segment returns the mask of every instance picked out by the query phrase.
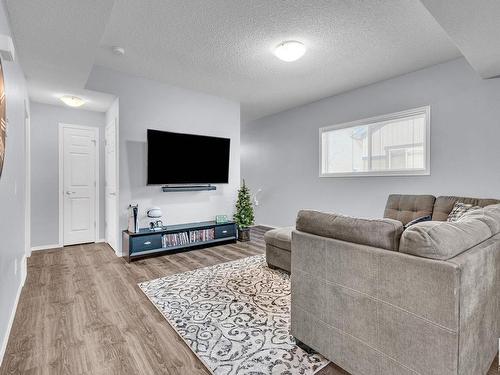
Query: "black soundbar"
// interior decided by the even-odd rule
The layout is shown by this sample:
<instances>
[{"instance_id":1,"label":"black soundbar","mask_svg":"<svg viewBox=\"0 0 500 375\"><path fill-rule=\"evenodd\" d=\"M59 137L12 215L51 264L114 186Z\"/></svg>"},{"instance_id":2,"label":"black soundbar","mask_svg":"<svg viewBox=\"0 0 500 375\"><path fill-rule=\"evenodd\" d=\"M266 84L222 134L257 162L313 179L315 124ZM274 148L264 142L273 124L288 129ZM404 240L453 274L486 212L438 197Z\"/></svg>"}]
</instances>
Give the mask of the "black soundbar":
<instances>
[{"instance_id":1,"label":"black soundbar","mask_svg":"<svg viewBox=\"0 0 500 375\"><path fill-rule=\"evenodd\" d=\"M211 191L216 190L216 186L210 185L185 185L169 186L167 185L162 187L162 191L165 192L170 192L191 191Z\"/></svg>"}]
</instances>

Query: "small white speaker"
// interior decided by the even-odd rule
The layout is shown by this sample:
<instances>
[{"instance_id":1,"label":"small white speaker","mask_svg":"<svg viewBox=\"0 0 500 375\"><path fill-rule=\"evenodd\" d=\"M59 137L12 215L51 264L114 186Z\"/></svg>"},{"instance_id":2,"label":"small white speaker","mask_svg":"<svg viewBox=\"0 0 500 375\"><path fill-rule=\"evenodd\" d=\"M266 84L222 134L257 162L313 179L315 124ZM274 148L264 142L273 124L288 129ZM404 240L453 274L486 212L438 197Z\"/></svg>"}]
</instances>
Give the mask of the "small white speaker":
<instances>
[{"instance_id":1,"label":"small white speaker","mask_svg":"<svg viewBox=\"0 0 500 375\"><path fill-rule=\"evenodd\" d=\"M15 50L12 39L11 37L6 35L0 34L0 55L1 59L7 61L11 61L11 62L15 61Z\"/></svg>"},{"instance_id":2,"label":"small white speaker","mask_svg":"<svg viewBox=\"0 0 500 375\"><path fill-rule=\"evenodd\" d=\"M161 218L162 216L162 212L160 208L158 207L152 207L154 208L150 208L147 212L147 216L150 218Z\"/></svg>"}]
</instances>

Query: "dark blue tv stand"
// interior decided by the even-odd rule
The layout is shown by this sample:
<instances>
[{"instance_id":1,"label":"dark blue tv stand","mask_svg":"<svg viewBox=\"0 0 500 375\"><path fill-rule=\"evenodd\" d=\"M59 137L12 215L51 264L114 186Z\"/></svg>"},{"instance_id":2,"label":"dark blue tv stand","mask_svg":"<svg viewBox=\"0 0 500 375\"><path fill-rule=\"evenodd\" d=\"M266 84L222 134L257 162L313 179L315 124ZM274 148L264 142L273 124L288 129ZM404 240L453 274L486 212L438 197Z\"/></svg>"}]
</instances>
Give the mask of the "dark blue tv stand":
<instances>
[{"instance_id":1,"label":"dark blue tv stand","mask_svg":"<svg viewBox=\"0 0 500 375\"><path fill-rule=\"evenodd\" d=\"M125 229L122 233L122 247L123 255L128 261L147 256L171 253L205 247L214 246L226 243L235 243L237 239L236 223L229 222L218 224L214 221L202 222L166 226L159 230L152 230L148 228L143 228L137 233L132 233ZM163 236L170 235L178 235L182 236L185 232L189 241L181 244L165 244ZM191 238L194 233L205 230L213 231L213 239L203 239Z\"/></svg>"}]
</instances>

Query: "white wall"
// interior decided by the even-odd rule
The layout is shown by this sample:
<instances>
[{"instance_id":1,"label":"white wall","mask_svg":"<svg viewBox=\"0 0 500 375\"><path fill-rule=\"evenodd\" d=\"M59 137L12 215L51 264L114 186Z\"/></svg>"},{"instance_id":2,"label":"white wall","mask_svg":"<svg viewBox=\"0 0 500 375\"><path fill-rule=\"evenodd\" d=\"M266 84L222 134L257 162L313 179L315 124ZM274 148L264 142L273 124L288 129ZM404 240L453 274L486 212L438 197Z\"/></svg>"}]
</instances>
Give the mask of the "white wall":
<instances>
[{"instance_id":1,"label":"white wall","mask_svg":"<svg viewBox=\"0 0 500 375\"><path fill-rule=\"evenodd\" d=\"M242 126L242 176L254 191L261 188L263 192L259 195L260 205L256 211L257 223L280 226L293 224L298 210L308 208L369 217L380 217L383 213L387 195L393 193L448 195L458 195L500 198L500 79L482 80L471 68L464 59L458 59L299 107ZM431 105L431 175L410 177L374 177L318 178L318 160L319 154L318 131L320 127L423 106Z\"/></svg>"},{"instance_id":2,"label":"white wall","mask_svg":"<svg viewBox=\"0 0 500 375\"><path fill-rule=\"evenodd\" d=\"M0 178L0 313L0 362L2 360L18 297L23 284L26 269L25 264L25 203L26 171L25 134L25 104L29 107L25 78L19 63L2 61L6 93L6 106L8 123L7 132L5 161L2 174ZM11 35L2 2L0 6L0 34Z\"/></svg>"},{"instance_id":3,"label":"white wall","mask_svg":"<svg viewBox=\"0 0 500 375\"><path fill-rule=\"evenodd\" d=\"M165 216L163 221L169 224L213 220L217 214L232 215L237 190L240 180L240 110L239 103L213 96L156 82L142 78L134 77L101 67L93 68L86 88L116 95L119 99L119 134L120 226L124 230L127 226L127 208L130 203L139 203L142 227L149 225L144 212L152 206L160 206ZM160 186L146 186L146 131L149 128L179 132L226 137L231 139L229 184L217 184L217 191L187 192L175 192L163 193ZM165 163L165 173L168 173L168 163L175 163L176 159Z\"/></svg>"},{"instance_id":4,"label":"white wall","mask_svg":"<svg viewBox=\"0 0 500 375\"><path fill-rule=\"evenodd\" d=\"M99 224L99 238L104 238L104 137L105 113L32 102L31 107L31 233L31 243L32 247L57 245L59 241L59 160L58 135L59 123L64 123L96 127L100 129L99 141L100 173L99 183L100 187L99 195L100 201Z\"/></svg>"}]
</instances>

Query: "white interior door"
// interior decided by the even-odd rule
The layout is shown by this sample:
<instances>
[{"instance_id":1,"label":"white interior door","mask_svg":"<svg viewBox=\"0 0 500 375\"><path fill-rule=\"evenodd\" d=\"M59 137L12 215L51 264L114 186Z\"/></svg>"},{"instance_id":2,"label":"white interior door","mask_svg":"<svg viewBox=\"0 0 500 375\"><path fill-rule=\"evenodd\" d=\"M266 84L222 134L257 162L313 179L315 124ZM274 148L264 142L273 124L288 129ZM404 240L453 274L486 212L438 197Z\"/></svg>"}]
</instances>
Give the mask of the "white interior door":
<instances>
[{"instance_id":1,"label":"white interior door","mask_svg":"<svg viewBox=\"0 0 500 375\"><path fill-rule=\"evenodd\" d=\"M106 241L117 253L118 249L118 226L117 209L118 205L117 176L117 168L118 164L117 159L117 128L116 119L114 119L106 126L105 133L105 235Z\"/></svg>"},{"instance_id":2,"label":"white interior door","mask_svg":"<svg viewBox=\"0 0 500 375\"><path fill-rule=\"evenodd\" d=\"M63 245L69 245L81 243L95 242L96 236L96 221L97 169L96 165L97 155L97 143L98 131L94 128L64 126L62 130L63 154L62 164L63 174Z\"/></svg>"}]
</instances>

